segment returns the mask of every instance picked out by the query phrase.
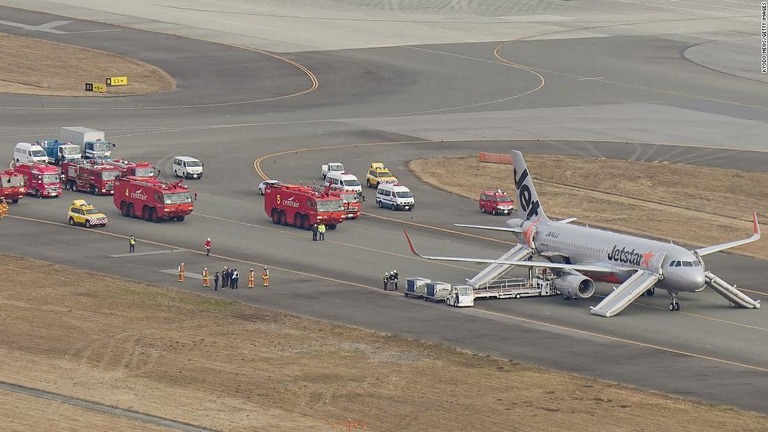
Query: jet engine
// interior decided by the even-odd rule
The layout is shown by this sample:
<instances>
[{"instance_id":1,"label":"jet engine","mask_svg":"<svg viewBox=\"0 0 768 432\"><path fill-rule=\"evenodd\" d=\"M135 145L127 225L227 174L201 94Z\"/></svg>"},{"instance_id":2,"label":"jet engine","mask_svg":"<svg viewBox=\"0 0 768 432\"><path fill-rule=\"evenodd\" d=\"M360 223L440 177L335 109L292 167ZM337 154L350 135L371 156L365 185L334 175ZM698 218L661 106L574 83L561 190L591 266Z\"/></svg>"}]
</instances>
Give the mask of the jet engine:
<instances>
[{"instance_id":1,"label":"jet engine","mask_svg":"<svg viewBox=\"0 0 768 432\"><path fill-rule=\"evenodd\" d=\"M593 280L581 274L578 273L574 274L569 274L553 279L554 287L567 299L576 298L587 299L593 295L595 291L595 285Z\"/></svg>"}]
</instances>

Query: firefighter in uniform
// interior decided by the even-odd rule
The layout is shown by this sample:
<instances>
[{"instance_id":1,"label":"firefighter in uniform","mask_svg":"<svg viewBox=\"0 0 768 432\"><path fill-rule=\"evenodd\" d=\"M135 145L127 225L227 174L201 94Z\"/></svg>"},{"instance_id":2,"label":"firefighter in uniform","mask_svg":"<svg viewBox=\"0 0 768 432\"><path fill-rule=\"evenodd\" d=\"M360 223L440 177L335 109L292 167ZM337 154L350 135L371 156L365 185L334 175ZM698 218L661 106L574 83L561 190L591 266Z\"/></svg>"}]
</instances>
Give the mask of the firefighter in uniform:
<instances>
[{"instance_id":1,"label":"firefighter in uniform","mask_svg":"<svg viewBox=\"0 0 768 432\"><path fill-rule=\"evenodd\" d=\"M7 216L9 207L4 197L0 199L0 218Z\"/></svg>"},{"instance_id":2,"label":"firefighter in uniform","mask_svg":"<svg viewBox=\"0 0 768 432\"><path fill-rule=\"evenodd\" d=\"M203 272L202 273L202 280L203 286L204 288L208 288L210 287L209 280L209 273L207 268L204 268Z\"/></svg>"},{"instance_id":3,"label":"firefighter in uniform","mask_svg":"<svg viewBox=\"0 0 768 432\"><path fill-rule=\"evenodd\" d=\"M384 290L386 291L388 287L389 283L389 272L385 272L383 279Z\"/></svg>"},{"instance_id":4,"label":"firefighter in uniform","mask_svg":"<svg viewBox=\"0 0 768 432\"><path fill-rule=\"evenodd\" d=\"M251 268L248 274L248 288L254 288L255 277L255 273L253 268Z\"/></svg>"},{"instance_id":5,"label":"firefighter in uniform","mask_svg":"<svg viewBox=\"0 0 768 432\"><path fill-rule=\"evenodd\" d=\"M184 282L184 272L185 272L184 268L184 264L183 262L179 265L178 270L178 282Z\"/></svg>"},{"instance_id":6,"label":"firefighter in uniform","mask_svg":"<svg viewBox=\"0 0 768 432\"><path fill-rule=\"evenodd\" d=\"M262 275L263 283L264 287L269 287L269 272L266 266L265 266L263 270Z\"/></svg>"}]
</instances>

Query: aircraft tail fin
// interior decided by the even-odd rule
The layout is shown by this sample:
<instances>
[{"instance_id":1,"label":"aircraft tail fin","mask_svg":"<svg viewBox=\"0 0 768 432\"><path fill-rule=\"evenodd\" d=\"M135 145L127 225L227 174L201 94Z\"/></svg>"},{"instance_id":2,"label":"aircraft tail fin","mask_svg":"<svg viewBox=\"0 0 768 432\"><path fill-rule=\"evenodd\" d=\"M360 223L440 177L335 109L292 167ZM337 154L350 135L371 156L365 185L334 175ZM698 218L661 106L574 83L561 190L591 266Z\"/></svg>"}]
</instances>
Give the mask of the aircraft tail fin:
<instances>
[{"instance_id":1,"label":"aircraft tail fin","mask_svg":"<svg viewBox=\"0 0 768 432\"><path fill-rule=\"evenodd\" d=\"M521 152L512 149L513 168L514 178L517 194L516 205L518 218L525 220L537 219L544 220L549 220L544 212L533 184L532 178L527 168L525 161Z\"/></svg>"}]
</instances>

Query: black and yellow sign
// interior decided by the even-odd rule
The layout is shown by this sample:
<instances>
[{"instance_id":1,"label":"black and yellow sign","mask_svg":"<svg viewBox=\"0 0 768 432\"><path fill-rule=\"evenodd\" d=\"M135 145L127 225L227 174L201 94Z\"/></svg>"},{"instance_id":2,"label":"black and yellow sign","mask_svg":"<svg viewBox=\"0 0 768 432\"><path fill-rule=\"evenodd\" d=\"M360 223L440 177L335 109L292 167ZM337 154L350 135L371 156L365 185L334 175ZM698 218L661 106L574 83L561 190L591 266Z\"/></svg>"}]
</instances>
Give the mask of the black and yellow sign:
<instances>
[{"instance_id":1,"label":"black and yellow sign","mask_svg":"<svg viewBox=\"0 0 768 432\"><path fill-rule=\"evenodd\" d=\"M105 93L106 91L106 86L102 84L94 83L85 83L85 91L89 91L96 92Z\"/></svg>"},{"instance_id":2,"label":"black and yellow sign","mask_svg":"<svg viewBox=\"0 0 768 432\"><path fill-rule=\"evenodd\" d=\"M125 75L120 77L110 77L106 78L106 85L109 86L123 86L128 84L128 79Z\"/></svg>"}]
</instances>

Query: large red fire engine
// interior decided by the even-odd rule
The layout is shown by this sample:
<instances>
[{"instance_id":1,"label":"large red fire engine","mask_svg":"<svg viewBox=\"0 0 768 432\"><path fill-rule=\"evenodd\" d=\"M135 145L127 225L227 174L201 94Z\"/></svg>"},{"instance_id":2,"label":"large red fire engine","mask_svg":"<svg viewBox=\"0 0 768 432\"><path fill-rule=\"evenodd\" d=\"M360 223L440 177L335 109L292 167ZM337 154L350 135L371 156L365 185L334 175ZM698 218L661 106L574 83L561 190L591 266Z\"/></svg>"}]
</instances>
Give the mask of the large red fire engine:
<instances>
[{"instance_id":1,"label":"large red fire engine","mask_svg":"<svg viewBox=\"0 0 768 432\"><path fill-rule=\"evenodd\" d=\"M265 191L264 206L265 211L275 224L292 225L304 229L310 229L315 222L322 222L331 230L346 219L346 211L341 198L337 195L319 192L308 186L284 184L268 185Z\"/></svg>"},{"instance_id":2,"label":"large red fire engine","mask_svg":"<svg viewBox=\"0 0 768 432\"><path fill-rule=\"evenodd\" d=\"M87 191L96 195L109 194L114 194L114 184L115 180L121 173L119 168L101 163L97 160L91 159L89 160L82 160L66 161L61 164L65 180L65 189L73 191Z\"/></svg>"},{"instance_id":3,"label":"large red fire engine","mask_svg":"<svg viewBox=\"0 0 768 432\"><path fill-rule=\"evenodd\" d=\"M5 198L6 201L11 201L12 203L16 203L25 195L24 178L20 173L17 173L10 169L0 171L0 197Z\"/></svg>"},{"instance_id":4,"label":"large red fire engine","mask_svg":"<svg viewBox=\"0 0 768 432\"><path fill-rule=\"evenodd\" d=\"M193 210L193 198L195 194L179 181L174 183L166 183L155 178L127 176L129 177L120 177L115 180L115 193L113 199L116 208L120 210L123 216L142 218L148 221L158 222L162 219L175 219L182 222Z\"/></svg>"},{"instance_id":5,"label":"large red fire engine","mask_svg":"<svg viewBox=\"0 0 768 432\"><path fill-rule=\"evenodd\" d=\"M37 197L58 197L61 192L61 178L59 168L51 165L37 163L33 164L25 163L17 163L13 170L24 177L25 183L26 193L31 194Z\"/></svg>"},{"instance_id":6,"label":"large red fire engine","mask_svg":"<svg viewBox=\"0 0 768 432\"><path fill-rule=\"evenodd\" d=\"M341 198L342 199L344 208L346 212L346 219L355 219L359 217L361 210L361 193L351 190L332 189L330 185L325 186L317 185L312 185L313 189L317 192L324 193Z\"/></svg>"},{"instance_id":7,"label":"large red fire engine","mask_svg":"<svg viewBox=\"0 0 768 432\"><path fill-rule=\"evenodd\" d=\"M134 162L123 159L105 159L103 163L121 168L121 175L124 176L147 177L156 177L156 171L153 165L145 161Z\"/></svg>"}]
</instances>

